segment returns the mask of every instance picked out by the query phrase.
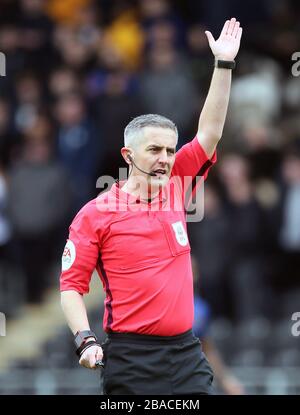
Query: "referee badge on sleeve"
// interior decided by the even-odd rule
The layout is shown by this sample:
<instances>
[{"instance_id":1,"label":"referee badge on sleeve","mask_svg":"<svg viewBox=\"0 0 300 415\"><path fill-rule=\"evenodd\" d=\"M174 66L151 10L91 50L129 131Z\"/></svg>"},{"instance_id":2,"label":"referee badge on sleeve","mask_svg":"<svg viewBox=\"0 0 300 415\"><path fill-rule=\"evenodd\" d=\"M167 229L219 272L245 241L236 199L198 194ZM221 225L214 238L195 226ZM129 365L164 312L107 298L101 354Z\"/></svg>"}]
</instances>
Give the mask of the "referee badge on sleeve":
<instances>
[{"instance_id":1,"label":"referee badge on sleeve","mask_svg":"<svg viewBox=\"0 0 300 415\"><path fill-rule=\"evenodd\" d=\"M188 243L188 239L187 234L184 227L182 222L180 221L173 223L172 226L173 229L176 237L177 242L182 246L186 246Z\"/></svg>"},{"instance_id":2,"label":"referee badge on sleeve","mask_svg":"<svg viewBox=\"0 0 300 415\"><path fill-rule=\"evenodd\" d=\"M76 256L76 249L74 243L70 240L68 240L65 246L62 257L62 271L66 271L66 270L70 269L75 260Z\"/></svg>"}]
</instances>

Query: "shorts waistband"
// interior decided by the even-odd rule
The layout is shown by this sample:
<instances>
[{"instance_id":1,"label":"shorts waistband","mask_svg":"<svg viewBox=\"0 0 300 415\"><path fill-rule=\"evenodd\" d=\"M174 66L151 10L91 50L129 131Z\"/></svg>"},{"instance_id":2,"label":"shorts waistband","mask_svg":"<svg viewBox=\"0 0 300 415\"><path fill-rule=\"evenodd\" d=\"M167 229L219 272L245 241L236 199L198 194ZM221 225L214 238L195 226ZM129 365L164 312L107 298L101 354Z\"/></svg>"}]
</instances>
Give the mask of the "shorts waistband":
<instances>
[{"instance_id":1,"label":"shorts waistband","mask_svg":"<svg viewBox=\"0 0 300 415\"><path fill-rule=\"evenodd\" d=\"M124 342L131 342L145 343L149 344L152 343L164 345L175 344L186 341L192 340L194 337L192 330L191 329L187 331L178 335L172 336L166 336L148 335L133 333L127 333L113 332L107 333L107 338L110 340L114 340Z\"/></svg>"}]
</instances>

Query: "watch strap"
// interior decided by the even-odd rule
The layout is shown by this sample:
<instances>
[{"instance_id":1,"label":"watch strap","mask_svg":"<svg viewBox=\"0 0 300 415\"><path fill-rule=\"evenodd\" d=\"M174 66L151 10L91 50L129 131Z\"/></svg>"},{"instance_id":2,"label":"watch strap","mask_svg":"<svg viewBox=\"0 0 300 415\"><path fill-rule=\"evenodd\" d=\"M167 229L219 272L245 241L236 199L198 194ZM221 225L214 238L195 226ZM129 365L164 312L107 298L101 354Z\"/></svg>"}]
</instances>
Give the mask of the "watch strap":
<instances>
[{"instance_id":1,"label":"watch strap","mask_svg":"<svg viewBox=\"0 0 300 415\"><path fill-rule=\"evenodd\" d=\"M86 350L92 346L96 346L101 347L95 340L92 340L82 344L76 351L76 355L79 357L83 354L85 350Z\"/></svg>"},{"instance_id":2,"label":"watch strap","mask_svg":"<svg viewBox=\"0 0 300 415\"><path fill-rule=\"evenodd\" d=\"M96 340L97 340L95 333L90 330L86 330L82 331L78 331L75 335L74 341L75 343L76 349L80 348L85 342L86 339L92 337Z\"/></svg>"},{"instance_id":3,"label":"watch strap","mask_svg":"<svg viewBox=\"0 0 300 415\"><path fill-rule=\"evenodd\" d=\"M234 60L232 61L223 60L215 59L214 65L216 68L233 69L236 67L236 62Z\"/></svg>"}]
</instances>

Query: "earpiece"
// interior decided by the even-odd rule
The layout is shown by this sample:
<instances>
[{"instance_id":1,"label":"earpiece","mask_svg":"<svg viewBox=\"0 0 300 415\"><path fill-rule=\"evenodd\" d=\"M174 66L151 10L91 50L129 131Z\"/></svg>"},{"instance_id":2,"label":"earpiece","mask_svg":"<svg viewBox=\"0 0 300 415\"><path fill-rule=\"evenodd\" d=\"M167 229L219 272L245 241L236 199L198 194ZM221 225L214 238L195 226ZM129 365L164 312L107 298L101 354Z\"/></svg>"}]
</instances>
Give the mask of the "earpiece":
<instances>
[{"instance_id":1,"label":"earpiece","mask_svg":"<svg viewBox=\"0 0 300 415\"><path fill-rule=\"evenodd\" d=\"M132 162L132 158L130 154L129 155L128 153L127 158L130 162Z\"/></svg>"}]
</instances>

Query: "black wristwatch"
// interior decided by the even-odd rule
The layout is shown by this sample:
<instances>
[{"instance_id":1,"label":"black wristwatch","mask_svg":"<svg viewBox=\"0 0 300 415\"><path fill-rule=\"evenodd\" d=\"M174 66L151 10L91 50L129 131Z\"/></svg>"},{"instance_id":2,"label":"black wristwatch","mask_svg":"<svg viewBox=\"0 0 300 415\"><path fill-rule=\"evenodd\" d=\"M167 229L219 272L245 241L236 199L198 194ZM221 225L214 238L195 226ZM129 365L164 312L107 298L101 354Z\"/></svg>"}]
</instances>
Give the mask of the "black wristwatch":
<instances>
[{"instance_id":1,"label":"black wristwatch","mask_svg":"<svg viewBox=\"0 0 300 415\"><path fill-rule=\"evenodd\" d=\"M236 67L236 63L233 59L233 61L230 61L215 59L214 65L216 68L233 69Z\"/></svg>"},{"instance_id":2,"label":"black wristwatch","mask_svg":"<svg viewBox=\"0 0 300 415\"><path fill-rule=\"evenodd\" d=\"M97 339L97 338L95 334L90 330L86 330L82 331L78 331L75 335L74 341L77 350L84 344L86 339L92 337L95 339L95 343Z\"/></svg>"}]
</instances>

